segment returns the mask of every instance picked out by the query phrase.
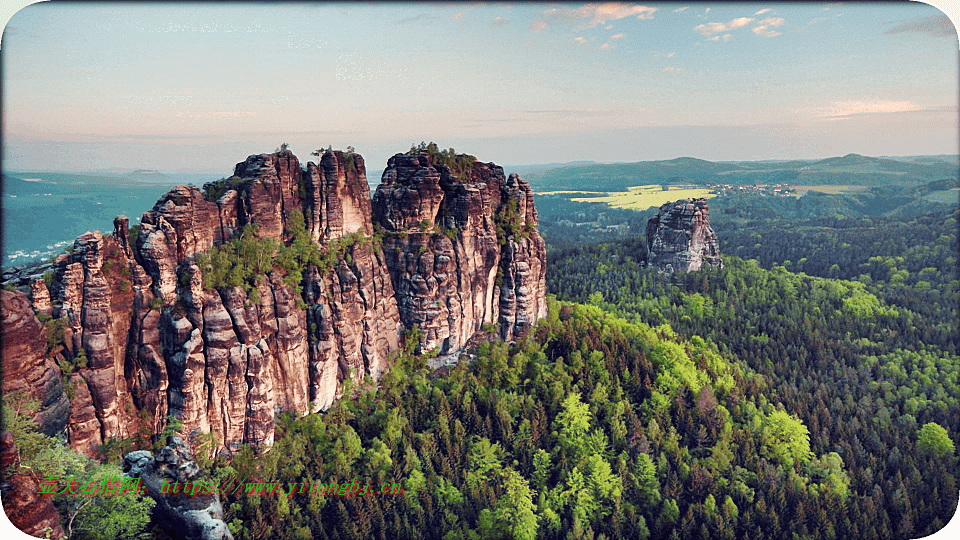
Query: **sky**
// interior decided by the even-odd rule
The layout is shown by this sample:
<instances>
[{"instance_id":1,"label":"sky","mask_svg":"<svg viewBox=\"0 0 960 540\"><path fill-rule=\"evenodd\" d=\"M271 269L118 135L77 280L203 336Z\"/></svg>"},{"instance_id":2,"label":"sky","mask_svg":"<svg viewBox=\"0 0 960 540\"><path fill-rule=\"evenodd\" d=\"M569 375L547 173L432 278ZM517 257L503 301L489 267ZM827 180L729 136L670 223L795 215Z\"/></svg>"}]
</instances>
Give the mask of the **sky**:
<instances>
[{"instance_id":1,"label":"sky","mask_svg":"<svg viewBox=\"0 0 960 540\"><path fill-rule=\"evenodd\" d=\"M155 169L171 172L232 172L233 165L253 153L270 152L284 142L305 162L317 147L356 148L371 170L383 168L389 156L425 140L501 164L531 164L575 161L630 162L688 156L711 160L816 159L853 153L876 155L957 154L960 47L954 25L938 8L920 3L591 3L316 4L306 3L165 4L149 3L35 3L13 14L2 35L3 169L16 171L39 170Z\"/></svg>"}]
</instances>

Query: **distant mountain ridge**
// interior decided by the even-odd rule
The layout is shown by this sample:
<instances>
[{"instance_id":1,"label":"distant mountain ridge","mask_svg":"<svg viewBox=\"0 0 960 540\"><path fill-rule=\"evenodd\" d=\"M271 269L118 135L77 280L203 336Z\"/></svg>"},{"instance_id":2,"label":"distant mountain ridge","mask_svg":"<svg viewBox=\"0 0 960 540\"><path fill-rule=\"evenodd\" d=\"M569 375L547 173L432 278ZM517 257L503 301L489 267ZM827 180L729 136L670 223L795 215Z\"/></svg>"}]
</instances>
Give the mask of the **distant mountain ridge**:
<instances>
[{"instance_id":1,"label":"distant mountain ridge","mask_svg":"<svg viewBox=\"0 0 960 540\"><path fill-rule=\"evenodd\" d=\"M626 191L629 186L666 183L703 185L712 184L779 184L815 185L836 184L873 186L887 184L914 185L942 179L958 177L958 164L947 160L952 156L913 157L911 161L848 154L841 157L834 157L818 160L713 162L691 157L681 157L669 160L647 161L628 163L573 165L528 174L528 179L536 192L583 189L587 186L596 191Z\"/></svg>"}]
</instances>

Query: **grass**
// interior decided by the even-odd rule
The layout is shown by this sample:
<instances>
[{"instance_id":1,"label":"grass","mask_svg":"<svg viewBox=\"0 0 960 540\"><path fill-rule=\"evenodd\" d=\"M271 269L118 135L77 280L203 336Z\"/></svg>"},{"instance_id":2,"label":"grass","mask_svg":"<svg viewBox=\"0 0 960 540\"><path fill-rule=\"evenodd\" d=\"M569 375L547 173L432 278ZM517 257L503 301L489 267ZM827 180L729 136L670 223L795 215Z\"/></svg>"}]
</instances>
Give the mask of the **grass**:
<instances>
[{"instance_id":1,"label":"grass","mask_svg":"<svg viewBox=\"0 0 960 540\"><path fill-rule=\"evenodd\" d=\"M839 194L861 192L867 190L871 186L849 185L793 185L789 187L794 190L797 197L804 196L807 192L812 191L829 194Z\"/></svg>"},{"instance_id":2,"label":"grass","mask_svg":"<svg viewBox=\"0 0 960 540\"><path fill-rule=\"evenodd\" d=\"M713 197L715 193L708 189L685 186L670 186L669 191L664 191L660 185L650 185L629 187L627 192L610 192L594 197L587 197L571 198L575 202L596 202L605 203L614 208L625 209L642 210L653 207L658 207L665 203L681 199L702 197L707 198Z\"/></svg>"}]
</instances>

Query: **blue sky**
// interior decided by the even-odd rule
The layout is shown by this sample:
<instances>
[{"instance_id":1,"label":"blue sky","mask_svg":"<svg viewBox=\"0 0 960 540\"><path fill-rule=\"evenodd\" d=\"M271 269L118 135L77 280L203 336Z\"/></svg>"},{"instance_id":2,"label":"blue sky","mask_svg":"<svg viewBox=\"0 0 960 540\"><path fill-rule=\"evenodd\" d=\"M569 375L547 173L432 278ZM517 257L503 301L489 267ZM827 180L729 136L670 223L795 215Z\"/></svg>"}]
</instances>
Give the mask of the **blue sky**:
<instances>
[{"instance_id":1,"label":"blue sky","mask_svg":"<svg viewBox=\"0 0 960 540\"><path fill-rule=\"evenodd\" d=\"M233 163L286 142L304 161L315 148L353 146L366 157L368 169L381 169L389 156L425 139L505 165L583 160L632 161L690 156L713 160L815 158L847 154L896 155L955 153L958 147L958 40L953 25L937 8L918 3L551 4L545 3L408 4L170 4L158 3L102 3L34 4L14 14L2 39L4 168L15 170L137 168L230 173Z\"/></svg>"}]
</instances>

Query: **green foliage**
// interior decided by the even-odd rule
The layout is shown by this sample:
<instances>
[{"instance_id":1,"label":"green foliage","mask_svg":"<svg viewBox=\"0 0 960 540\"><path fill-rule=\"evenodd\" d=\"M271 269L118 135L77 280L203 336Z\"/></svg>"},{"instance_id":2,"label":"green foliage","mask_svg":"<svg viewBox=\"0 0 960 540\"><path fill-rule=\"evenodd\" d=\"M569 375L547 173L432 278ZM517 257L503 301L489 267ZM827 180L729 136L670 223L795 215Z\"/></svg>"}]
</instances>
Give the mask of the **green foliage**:
<instances>
[{"instance_id":1,"label":"green foliage","mask_svg":"<svg viewBox=\"0 0 960 540\"><path fill-rule=\"evenodd\" d=\"M228 287L242 287L249 292L256 287L256 277L262 275L272 268L274 255L279 248L275 240L258 238L255 225L247 225L239 236L220 246L215 246L204 253L197 255L196 262L203 275L204 288L210 289Z\"/></svg>"},{"instance_id":2,"label":"green foliage","mask_svg":"<svg viewBox=\"0 0 960 540\"><path fill-rule=\"evenodd\" d=\"M50 289L53 284L54 276L52 270L46 270L43 275L43 279L47 288Z\"/></svg>"},{"instance_id":3,"label":"green foliage","mask_svg":"<svg viewBox=\"0 0 960 540\"><path fill-rule=\"evenodd\" d=\"M808 430L798 418L783 411L777 410L764 417L763 434L764 454L778 460L791 468L796 464L803 464L810 460L811 455Z\"/></svg>"},{"instance_id":4,"label":"green foliage","mask_svg":"<svg viewBox=\"0 0 960 540\"><path fill-rule=\"evenodd\" d=\"M64 335L65 319L59 318L47 320L43 323L46 330L46 334L47 352L51 352L64 344Z\"/></svg>"},{"instance_id":5,"label":"green foliage","mask_svg":"<svg viewBox=\"0 0 960 540\"><path fill-rule=\"evenodd\" d=\"M205 200L212 202L216 202L228 192L234 190L243 193L248 190L252 180L248 178L243 178L232 176L228 178L223 178L217 181L204 184L203 189L203 195ZM132 234L134 229L131 227L131 238L135 238ZM135 244L131 240L131 246Z\"/></svg>"},{"instance_id":6,"label":"green foliage","mask_svg":"<svg viewBox=\"0 0 960 540\"><path fill-rule=\"evenodd\" d=\"M518 239L526 238L533 230L532 223L522 218L519 209L519 199L515 197L509 197L498 209L494 217L498 240L501 245L505 245L511 238Z\"/></svg>"},{"instance_id":7,"label":"green foliage","mask_svg":"<svg viewBox=\"0 0 960 540\"><path fill-rule=\"evenodd\" d=\"M139 235L140 229L140 225L134 225L129 227L128 234L128 244L132 249L136 249L136 242Z\"/></svg>"},{"instance_id":8,"label":"green foliage","mask_svg":"<svg viewBox=\"0 0 960 540\"><path fill-rule=\"evenodd\" d=\"M921 453L940 459L953 456L955 452L955 447L946 429L934 422L925 423L919 431L917 437L917 448Z\"/></svg>"},{"instance_id":9,"label":"green foliage","mask_svg":"<svg viewBox=\"0 0 960 540\"><path fill-rule=\"evenodd\" d=\"M562 404L562 411L558 415L555 422L561 447L570 458L573 463L579 462L580 458L590 452L588 433L591 427L591 414L588 406L580 401L580 393L570 393Z\"/></svg>"},{"instance_id":10,"label":"green foliage","mask_svg":"<svg viewBox=\"0 0 960 540\"><path fill-rule=\"evenodd\" d=\"M147 496L141 496L133 492L122 493L118 490L114 495L101 495L89 497L69 495L60 495L56 497L58 504L67 514L67 532L70 538L89 540L103 540L120 538L146 540L152 537L147 527L151 521L151 511L155 504L154 500ZM119 466L111 464L103 465L90 463L83 475L83 482L93 482L98 486L114 486L122 482L123 474Z\"/></svg>"},{"instance_id":11,"label":"green foliage","mask_svg":"<svg viewBox=\"0 0 960 540\"><path fill-rule=\"evenodd\" d=\"M494 515L495 526L504 532L506 537L518 540L534 540L537 536L537 517L534 512L535 507L532 500L534 493L529 487L527 481L516 471L508 467L500 475L504 490L504 494L497 503Z\"/></svg>"},{"instance_id":12,"label":"green foliage","mask_svg":"<svg viewBox=\"0 0 960 540\"><path fill-rule=\"evenodd\" d=\"M412 145L410 150L407 153L411 155L416 154L426 154L430 156L434 165L441 165L446 167L452 175L462 178L466 177L472 169L477 160L475 156L464 154L457 154L453 148L444 150L440 150L437 144L433 142L427 143L421 142L419 146Z\"/></svg>"},{"instance_id":13,"label":"green foliage","mask_svg":"<svg viewBox=\"0 0 960 540\"><path fill-rule=\"evenodd\" d=\"M61 478L81 472L84 466L84 458L65 445L63 438L51 438L41 433L35 418L39 409L39 401L22 389L4 395L3 412L3 421L4 431L11 433L18 452L13 472L32 475L38 482L48 477Z\"/></svg>"}]
</instances>

